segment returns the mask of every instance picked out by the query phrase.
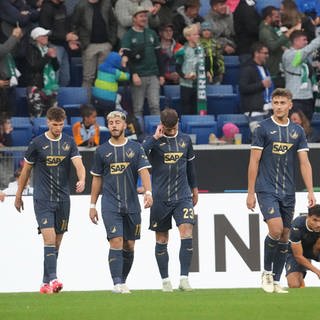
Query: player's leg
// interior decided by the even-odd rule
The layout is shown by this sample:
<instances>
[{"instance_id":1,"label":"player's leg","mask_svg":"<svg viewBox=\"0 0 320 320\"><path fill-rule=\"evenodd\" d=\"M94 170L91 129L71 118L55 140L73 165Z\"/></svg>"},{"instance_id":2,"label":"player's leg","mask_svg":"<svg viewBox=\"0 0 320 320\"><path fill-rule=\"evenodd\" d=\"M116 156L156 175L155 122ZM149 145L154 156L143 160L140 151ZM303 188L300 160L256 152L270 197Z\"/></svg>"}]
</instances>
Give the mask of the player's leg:
<instances>
[{"instance_id":1,"label":"player's leg","mask_svg":"<svg viewBox=\"0 0 320 320\"><path fill-rule=\"evenodd\" d=\"M159 201L154 200L153 206L151 207L150 214L150 222L149 229L155 232L156 241L155 248L155 256L160 274L162 281L162 292L171 292L173 291L171 282L169 278L168 267L169 257L167 248L169 237L169 231L172 227L171 220L172 215L170 206L168 206L165 202Z\"/></svg>"},{"instance_id":2,"label":"player's leg","mask_svg":"<svg viewBox=\"0 0 320 320\"><path fill-rule=\"evenodd\" d=\"M193 206L191 200L184 200L177 203L173 216L175 220L179 230L180 236L181 241L179 254L180 266L180 282L179 289L185 291L191 291L192 289L189 283L188 279L189 271L191 263L193 251L193 246L192 242L193 234L193 226L195 222L194 217L194 213Z\"/></svg>"},{"instance_id":3,"label":"player's leg","mask_svg":"<svg viewBox=\"0 0 320 320\"><path fill-rule=\"evenodd\" d=\"M135 241L131 240L124 240L123 249L123 260L122 279L122 293L130 293L130 291L126 284L127 275L128 276L132 266L134 258L134 249Z\"/></svg>"},{"instance_id":4,"label":"player's leg","mask_svg":"<svg viewBox=\"0 0 320 320\"><path fill-rule=\"evenodd\" d=\"M286 266L285 264L287 282L289 288L301 288L305 286L304 282L304 278L306 274L306 268L300 265L295 259L292 253L287 254Z\"/></svg>"},{"instance_id":5,"label":"player's leg","mask_svg":"<svg viewBox=\"0 0 320 320\"><path fill-rule=\"evenodd\" d=\"M287 279L288 287L291 288L299 288L304 287L304 281L303 274L300 272L291 272L291 273L287 275Z\"/></svg>"}]
</instances>

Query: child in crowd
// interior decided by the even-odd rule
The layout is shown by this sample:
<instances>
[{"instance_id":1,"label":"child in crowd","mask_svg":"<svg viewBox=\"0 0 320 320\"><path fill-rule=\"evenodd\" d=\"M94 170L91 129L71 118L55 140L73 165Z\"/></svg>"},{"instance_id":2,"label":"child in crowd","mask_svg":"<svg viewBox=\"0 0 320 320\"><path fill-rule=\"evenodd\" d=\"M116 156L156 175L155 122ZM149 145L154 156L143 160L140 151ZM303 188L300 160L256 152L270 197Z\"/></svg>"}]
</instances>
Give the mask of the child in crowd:
<instances>
[{"instance_id":1,"label":"child in crowd","mask_svg":"<svg viewBox=\"0 0 320 320\"><path fill-rule=\"evenodd\" d=\"M206 76L207 74L208 83L213 84L220 84L222 80L225 71L224 60L222 53L222 49L220 45L216 41L213 37L212 26L210 22L201 22L200 37L200 43L204 50L205 56Z\"/></svg>"},{"instance_id":2,"label":"child in crowd","mask_svg":"<svg viewBox=\"0 0 320 320\"><path fill-rule=\"evenodd\" d=\"M99 145L100 139L100 134L99 127L96 121L97 116L97 112L95 108L90 105L82 105L80 108L81 115L82 117L82 121L76 122L73 126L72 130L75 141L78 146L84 146L93 147Z\"/></svg>"},{"instance_id":3,"label":"child in crowd","mask_svg":"<svg viewBox=\"0 0 320 320\"><path fill-rule=\"evenodd\" d=\"M199 38L199 28L198 24L192 24L184 28L183 34L187 41L182 48L177 51L175 55L177 64L176 69L180 77L180 87L181 91L180 93L182 109L183 114L196 114L197 108L197 81L198 65L200 61Z\"/></svg>"}]
</instances>

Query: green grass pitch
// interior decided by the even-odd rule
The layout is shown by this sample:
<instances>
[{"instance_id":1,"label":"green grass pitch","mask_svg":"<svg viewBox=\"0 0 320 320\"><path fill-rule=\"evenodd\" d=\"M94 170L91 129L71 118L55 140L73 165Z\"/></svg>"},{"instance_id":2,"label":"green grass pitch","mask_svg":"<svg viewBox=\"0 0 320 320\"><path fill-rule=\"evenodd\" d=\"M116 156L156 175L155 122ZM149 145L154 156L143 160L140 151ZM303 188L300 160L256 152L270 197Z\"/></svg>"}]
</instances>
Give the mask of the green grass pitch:
<instances>
[{"instance_id":1,"label":"green grass pitch","mask_svg":"<svg viewBox=\"0 0 320 320\"><path fill-rule=\"evenodd\" d=\"M163 293L159 291L148 290L142 291L134 291L130 294L125 295L113 294L109 291L69 292L63 292L53 295L41 295L37 293L16 293L0 294L0 320L7 320L74 320L155 320L195 320L210 319L221 320L225 319L236 320L260 320L287 319L294 320L302 319L306 320L313 319L318 319L320 288L306 288L302 289L291 289L289 294L268 294L259 289L227 289L195 290L191 292L183 292Z\"/></svg>"}]
</instances>

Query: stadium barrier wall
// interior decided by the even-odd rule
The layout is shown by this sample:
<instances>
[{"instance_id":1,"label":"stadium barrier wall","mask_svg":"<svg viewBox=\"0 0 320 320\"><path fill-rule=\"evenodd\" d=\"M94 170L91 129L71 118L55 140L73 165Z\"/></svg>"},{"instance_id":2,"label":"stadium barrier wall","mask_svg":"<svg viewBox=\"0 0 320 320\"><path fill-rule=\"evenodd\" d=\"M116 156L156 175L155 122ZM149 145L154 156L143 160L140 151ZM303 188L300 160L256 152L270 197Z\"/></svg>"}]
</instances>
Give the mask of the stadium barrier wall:
<instances>
[{"instance_id":1,"label":"stadium barrier wall","mask_svg":"<svg viewBox=\"0 0 320 320\"><path fill-rule=\"evenodd\" d=\"M263 255L263 243L267 229L258 210L253 213L248 211L245 204L247 194L200 194L199 202L195 209L198 222L194 241L195 251L190 278L190 282L194 288L234 288L259 287ZM112 289L112 284L107 263L108 244L103 223L100 217L98 226L91 223L88 217L90 198L86 196L71 196L71 214L69 228L59 253L58 272L59 276L64 283L65 290L108 290ZM32 197L23 197L25 210L20 215L14 208L14 197L7 197L4 202L0 204L0 232L1 236L0 249L1 254L0 273L0 292L14 292L37 291L41 283L43 254L43 250L41 236L37 234L37 229L33 209ZM141 240L136 242L135 261L127 282L128 286L132 289L161 289L161 282L154 255L154 233L148 230L149 210L143 210ZM179 277L179 261L178 257L180 241L176 227L170 233L169 254L169 271L174 287L178 287ZM297 193L296 215L307 210L307 193ZM306 286L317 286L319 281L313 273L309 272L306 278ZM285 278L283 274L281 284L286 285ZM320 193L315 195L319 199ZM100 202L98 208L99 213Z\"/></svg>"}]
</instances>

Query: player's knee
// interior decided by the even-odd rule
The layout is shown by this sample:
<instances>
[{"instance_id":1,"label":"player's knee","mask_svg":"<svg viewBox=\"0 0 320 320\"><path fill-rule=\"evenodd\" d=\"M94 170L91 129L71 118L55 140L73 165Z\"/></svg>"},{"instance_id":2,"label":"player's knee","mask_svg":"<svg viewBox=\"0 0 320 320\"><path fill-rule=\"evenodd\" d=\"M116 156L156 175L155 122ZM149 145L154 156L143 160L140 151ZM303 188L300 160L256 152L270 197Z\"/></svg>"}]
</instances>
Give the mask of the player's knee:
<instances>
[{"instance_id":1,"label":"player's knee","mask_svg":"<svg viewBox=\"0 0 320 320\"><path fill-rule=\"evenodd\" d=\"M289 289L290 288L300 288L302 284L301 281L300 277L292 276L294 275L290 274L287 277L287 281Z\"/></svg>"},{"instance_id":2,"label":"player's knee","mask_svg":"<svg viewBox=\"0 0 320 320\"><path fill-rule=\"evenodd\" d=\"M123 248L123 238L119 237L115 237L117 238L113 238L109 240L110 246L110 248L115 249L117 249L118 250Z\"/></svg>"}]
</instances>

